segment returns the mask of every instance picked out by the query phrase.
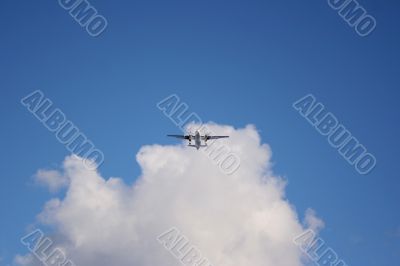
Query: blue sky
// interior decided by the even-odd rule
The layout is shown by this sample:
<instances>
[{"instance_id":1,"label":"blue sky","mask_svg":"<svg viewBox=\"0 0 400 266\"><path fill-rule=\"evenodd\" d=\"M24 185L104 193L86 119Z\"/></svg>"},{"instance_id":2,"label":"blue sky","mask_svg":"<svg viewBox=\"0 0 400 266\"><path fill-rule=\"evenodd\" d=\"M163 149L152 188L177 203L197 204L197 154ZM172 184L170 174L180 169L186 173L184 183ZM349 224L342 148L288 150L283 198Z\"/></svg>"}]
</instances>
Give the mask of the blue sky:
<instances>
[{"instance_id":1,"label":"blue sky","mask_svg":"<svg viewBox=\"0 0 400 266\"><path fill-rule=\"evenodd\" d=\"M205 120L240 127L253 123L260 132L263 141L272 147L275 173L288 179L287 198L301 214L310 205L327 224L320 236L350 265L400 265L400 221L399 140L398 109L400 69L399 2L365 0L359 1L377 21L377 28L370 36L360 37L324 0L314 1L114 1L94 0L90 1L110 24L101 36L93 38L59 6L57 1L26 1L3 0L0 4L1 53L0 59L1 113L2 129L0 133L1 152L0 207L2 218L0 222L0 265L7 265L16 253L25 251L19 240L51 195L47 191L34 185L31 176L40 168L58 167L69 152L20 103L20 98L39 88L104 152L106 159L100 170L104 176L119 176L131 184L141 173L134 156L142 145L155 143L170 144L175 142L164 137L166 133L179 133L176 128L156 107L156 103L174 92ZM314 94L352 133L377 159L377 165L373 172L364 176L359 174L292 107L292 102L309 93Z\"/></svg>"}]
</instances>

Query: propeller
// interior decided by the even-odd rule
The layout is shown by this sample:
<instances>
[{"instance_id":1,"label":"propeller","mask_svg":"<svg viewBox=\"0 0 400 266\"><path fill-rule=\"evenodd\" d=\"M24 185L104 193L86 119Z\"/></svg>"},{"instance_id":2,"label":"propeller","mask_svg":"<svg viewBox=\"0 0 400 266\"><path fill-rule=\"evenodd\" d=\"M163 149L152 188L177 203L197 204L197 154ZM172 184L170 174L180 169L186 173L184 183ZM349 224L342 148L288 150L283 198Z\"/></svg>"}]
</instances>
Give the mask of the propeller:
<instances>
[{"instance_id":1,"label":"propeller","mask_svg":"<svg viewBox=\"0 0 400 266\"><path fill-rule=\"evenodd\" d=\"M205 137L205 142L207 142L208 138L209 134L210 135L212 134L210 132L206 132L204 135Z\"/></svg>"},{"instance_id":2,"label":"propeller","mask_svg":"<svg viewBox=\"0 0 400 266\"><path fill-rule=\"evenodd\" d=\"M192 134L192 129L190 128L188 128L187 133L188 131L189 139L189 146L191 144L193 133Z\"/></svg>"}]
</instances>

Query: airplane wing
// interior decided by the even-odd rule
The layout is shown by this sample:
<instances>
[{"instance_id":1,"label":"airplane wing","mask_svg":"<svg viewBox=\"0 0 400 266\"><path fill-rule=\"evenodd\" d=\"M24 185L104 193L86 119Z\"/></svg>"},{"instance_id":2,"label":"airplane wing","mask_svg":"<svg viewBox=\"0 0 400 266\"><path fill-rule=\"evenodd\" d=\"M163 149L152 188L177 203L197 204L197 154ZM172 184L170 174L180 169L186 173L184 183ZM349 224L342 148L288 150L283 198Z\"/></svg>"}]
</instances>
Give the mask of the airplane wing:
<instances>
[{"instance_id":1,"label":"airplane wing","mask_svg":"<svg viewBox=\"0 0 400 266\"><path fill-rule=\"evenodd\" d=\"M206 140L215 139L225 138L229 138L229 136L211 136L205 135L207 136L202 136L202 138Z\"/></svg>"},{"instance_id":2,"label":"airplane wing","mask_svg":"<svg viewBox=\"0 0 400 266\"><path fill-rule=\"evenodd\" d=\"M168 135L166 136L173 137L183 139L189 139L189 135Z\"/></svg>"}]
</instances>

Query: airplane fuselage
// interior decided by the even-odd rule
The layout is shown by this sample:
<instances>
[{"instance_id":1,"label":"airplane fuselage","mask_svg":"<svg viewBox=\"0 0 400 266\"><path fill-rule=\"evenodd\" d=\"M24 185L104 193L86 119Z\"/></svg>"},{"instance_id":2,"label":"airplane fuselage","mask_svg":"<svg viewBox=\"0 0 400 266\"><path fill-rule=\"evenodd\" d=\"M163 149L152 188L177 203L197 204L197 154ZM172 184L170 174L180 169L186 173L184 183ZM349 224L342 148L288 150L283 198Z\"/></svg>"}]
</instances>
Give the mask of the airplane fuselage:
<instances>
[{"instance_id":1,"label":"airplane fuselage","mask_svg":"<svg viewBox=\"0 0 400 266\"><path fill-rule=\"evenodd\" d=\"M197 150L200 148L201 144L201 136L198 130L197 132L196 130L195 135L195 146Z\"/></svg>"}]
</instances>

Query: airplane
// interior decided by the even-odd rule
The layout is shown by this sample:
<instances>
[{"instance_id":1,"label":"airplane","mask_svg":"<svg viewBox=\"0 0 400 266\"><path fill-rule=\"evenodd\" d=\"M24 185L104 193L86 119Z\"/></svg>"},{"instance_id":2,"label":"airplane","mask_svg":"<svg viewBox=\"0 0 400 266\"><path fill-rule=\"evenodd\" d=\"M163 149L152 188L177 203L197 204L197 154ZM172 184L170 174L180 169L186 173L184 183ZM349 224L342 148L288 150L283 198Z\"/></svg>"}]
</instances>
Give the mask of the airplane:
<instances>
[{"instance_id":1,"label":"airplane","mask_svg":"<svg viewBox=\"0 0 400 266\"><path fill-rule=\"evenodd\" d=\"M166 135L169 137L173 137L181 139L185 139L189 141L188 147L195 147L198 151L200 147L207 147L207 140L213 139L228 138L230 137L228 136L212 136L205 134L206 135L201 135L199 131L196 131L194 135L193 134L185 135ZM193 139L195 143L193 146L191 143L191 142ZM204 145L201 144L201 140L204 140Z\"/></svg>"}]
</instances>

